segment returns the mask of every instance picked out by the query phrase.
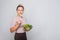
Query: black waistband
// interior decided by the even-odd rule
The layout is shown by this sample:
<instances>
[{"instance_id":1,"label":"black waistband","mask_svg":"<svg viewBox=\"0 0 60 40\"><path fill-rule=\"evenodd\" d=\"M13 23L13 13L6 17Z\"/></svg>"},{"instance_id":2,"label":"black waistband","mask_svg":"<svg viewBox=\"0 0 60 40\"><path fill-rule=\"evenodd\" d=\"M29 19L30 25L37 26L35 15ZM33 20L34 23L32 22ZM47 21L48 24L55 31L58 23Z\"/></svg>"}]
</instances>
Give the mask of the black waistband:
<instances>
[{"instance_id":1,"label":"black waistband","mask_svg":"<svg viewBox=\"0 0 60 40\"><path fill-rule=\"evenodd\" d=\"M14 33L17 34L25 34L26 32L22 33Z\"/></svg>"}]
</instances>

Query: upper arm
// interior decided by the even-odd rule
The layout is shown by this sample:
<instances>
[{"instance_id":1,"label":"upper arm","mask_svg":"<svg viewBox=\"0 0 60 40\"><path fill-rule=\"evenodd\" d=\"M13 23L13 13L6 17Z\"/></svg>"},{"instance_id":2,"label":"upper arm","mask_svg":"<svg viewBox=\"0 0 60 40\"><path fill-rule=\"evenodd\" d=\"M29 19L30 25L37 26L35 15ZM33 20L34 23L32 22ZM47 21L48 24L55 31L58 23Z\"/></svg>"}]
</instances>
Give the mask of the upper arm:
<instances>
[{"instance_id":1,"label":"upper arm","mask_svg":"<svg viewBox=\"0 0 60 40\"><path fill-rule=\"evenodd\" d=\"M12 21L12 23L11 27L15 26L16 22L16 18L15 17Z\"/></svg>"},{"instance_id":2,"label":"upper arm","mask_svg":"<svg viewBox=\"0 0 60 40\"><path fill-rule=\"evenodd\" d=\"M10 32L13 32L15 24L16 24L16 18L14 18L11 23Z\"/></svg>"}]
</instances>

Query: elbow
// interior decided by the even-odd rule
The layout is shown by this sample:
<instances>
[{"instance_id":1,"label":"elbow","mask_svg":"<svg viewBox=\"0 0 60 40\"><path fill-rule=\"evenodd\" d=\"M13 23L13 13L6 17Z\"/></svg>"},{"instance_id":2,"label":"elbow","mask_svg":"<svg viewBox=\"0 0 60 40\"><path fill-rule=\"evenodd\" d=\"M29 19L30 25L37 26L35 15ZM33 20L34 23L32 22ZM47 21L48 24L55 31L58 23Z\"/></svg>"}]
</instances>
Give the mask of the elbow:
<instances>
[{"instance_id":1,"label":"elbow","mask_svg":"<svg viewBox=\"0 0 60 40\"><path fill-rule=\"evenodd\" d=\"M13 33L14 31L14 29L12 28L10 28L10 32Z\"/></svg>"}]
</instances>

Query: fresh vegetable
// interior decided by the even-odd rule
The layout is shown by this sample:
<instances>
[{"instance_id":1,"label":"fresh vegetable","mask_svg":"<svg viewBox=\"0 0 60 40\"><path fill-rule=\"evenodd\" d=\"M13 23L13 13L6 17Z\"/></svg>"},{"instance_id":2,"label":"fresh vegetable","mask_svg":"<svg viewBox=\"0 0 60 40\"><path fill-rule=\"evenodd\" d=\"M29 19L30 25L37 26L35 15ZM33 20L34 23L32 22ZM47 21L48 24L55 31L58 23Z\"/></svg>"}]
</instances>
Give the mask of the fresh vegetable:
<instances>
[{"instance_id":1,"label":"fresh vegetable","mask_svg":"<svg viewBox=\"0 0 60 40\"><path fill-rule=\"evenodd\" d=\"M23 26L24 26L25 31L30 31L32 29L32 25L28 24L24 24Z\"/></svg>"}]
</instances>

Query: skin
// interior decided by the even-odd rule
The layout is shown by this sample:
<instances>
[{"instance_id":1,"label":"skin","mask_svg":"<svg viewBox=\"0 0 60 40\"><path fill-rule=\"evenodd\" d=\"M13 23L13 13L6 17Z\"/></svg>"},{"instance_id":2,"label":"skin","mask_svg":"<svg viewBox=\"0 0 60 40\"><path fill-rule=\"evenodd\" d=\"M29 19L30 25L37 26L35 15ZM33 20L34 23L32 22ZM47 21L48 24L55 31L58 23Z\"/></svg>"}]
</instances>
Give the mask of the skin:
<instances>
[{"instance_id":1,"label":"skin","mask_svg":"<svg viewBox=\"0 0 60 40\"><path fill-rule=\"evenodd\" d=\"M20 7L15 11L17 11L17 15L20 17L22 17L24 11L22 7Z\"/></svg>"},{"instance_id":2,"label":"skin","mask_svg":"<svg viewBox=\"0 0 60 40\"><path fill-rule=\"evenodd\" d=\"M21 20L18 20L14 26L10 28L10 31L11 33L17 30L18 29L20 24L21 24ZM22 7L18 7L17 11L16 9L17 15L19 18L23 16L24 9Z\"/></svg>"}]
</instances>

